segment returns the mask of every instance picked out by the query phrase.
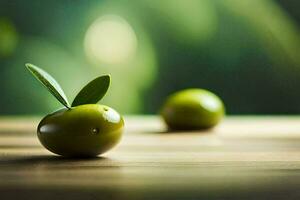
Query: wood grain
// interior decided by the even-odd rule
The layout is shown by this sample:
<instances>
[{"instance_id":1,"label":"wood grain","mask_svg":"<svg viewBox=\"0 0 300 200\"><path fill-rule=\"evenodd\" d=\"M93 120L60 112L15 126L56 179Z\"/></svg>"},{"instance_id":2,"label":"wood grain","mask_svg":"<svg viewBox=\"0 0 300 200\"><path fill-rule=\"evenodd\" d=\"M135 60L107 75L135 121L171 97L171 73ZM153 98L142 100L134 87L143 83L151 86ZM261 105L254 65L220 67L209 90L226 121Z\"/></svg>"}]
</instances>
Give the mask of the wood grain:
<instances>
[{"instance_id":1,"label":"wood grain","mask_svg":"<svg viewBox=\"0 0 300 200\"><path fill-rule=\"evenodd\" d=\"M0 199L13 199L17 198L26 199L300 199L300 117L227 117L220 126L208 131L180 132L167 132L164 125L158 117L150 116L131 116L126 118L126 130L120 144L114 149L101 157L93 159L67 159L56 156L42 148L37 139L35 131L39 118L31 117L10 118L0 117Z\"/></svg>"}]
</instances>

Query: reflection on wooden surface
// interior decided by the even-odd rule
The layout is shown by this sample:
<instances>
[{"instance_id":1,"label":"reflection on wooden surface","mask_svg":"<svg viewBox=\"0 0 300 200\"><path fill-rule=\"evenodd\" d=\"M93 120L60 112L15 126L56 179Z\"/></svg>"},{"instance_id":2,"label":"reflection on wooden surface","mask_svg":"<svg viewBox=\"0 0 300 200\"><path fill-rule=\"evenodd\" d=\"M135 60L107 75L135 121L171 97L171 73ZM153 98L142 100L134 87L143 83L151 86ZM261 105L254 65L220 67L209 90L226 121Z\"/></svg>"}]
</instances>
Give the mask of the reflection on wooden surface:
<instances>
[{"instance_id":1,"label":"reflection on wooden surface","mask_svg":"<svg viewBox=\"0 0 300 200\"><path fill-rule=\"evenodd\" d=\"M35 135L35 127L39 121L35 118L0 118L0 185L1 199L20 197L26 199L151 199L300 199L300 118L294 117L229 117L218 127L209 131L185 133L181 132L175 133L167 132L158 117L126 117L126 131L120 144L114 149L101 157L92 159L68 159L56 156L42 148Z\"/></svg>"}]
</instances>

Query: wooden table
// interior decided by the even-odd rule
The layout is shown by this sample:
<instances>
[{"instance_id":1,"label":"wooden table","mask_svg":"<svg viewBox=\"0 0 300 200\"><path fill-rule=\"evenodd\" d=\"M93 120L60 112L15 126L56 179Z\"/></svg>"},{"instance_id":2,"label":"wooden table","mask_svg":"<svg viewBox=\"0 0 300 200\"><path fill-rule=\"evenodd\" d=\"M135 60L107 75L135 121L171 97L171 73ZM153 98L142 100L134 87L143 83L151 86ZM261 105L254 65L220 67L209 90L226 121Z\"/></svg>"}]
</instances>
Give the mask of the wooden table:
<instances>
[{"instance_id":1,"label":"wooden table","mask_svg":"<svg viewBox=\"0 0 300 200\"><path fill-rule=\"evenodd\" d=\"M152 116L144 117L126 117L126 131L120 144L113 150L98 158L85 160L67 159L51 154L40 145L35 134L38 118L27 117L21 118L0 117L0 200L18 198L23 199L73 199L147 199L151 200L162 199L294 199L300 200L300 117L227 117L221 125L211 131L167 133L160 119Z\"/></svg>"}]
</instances>

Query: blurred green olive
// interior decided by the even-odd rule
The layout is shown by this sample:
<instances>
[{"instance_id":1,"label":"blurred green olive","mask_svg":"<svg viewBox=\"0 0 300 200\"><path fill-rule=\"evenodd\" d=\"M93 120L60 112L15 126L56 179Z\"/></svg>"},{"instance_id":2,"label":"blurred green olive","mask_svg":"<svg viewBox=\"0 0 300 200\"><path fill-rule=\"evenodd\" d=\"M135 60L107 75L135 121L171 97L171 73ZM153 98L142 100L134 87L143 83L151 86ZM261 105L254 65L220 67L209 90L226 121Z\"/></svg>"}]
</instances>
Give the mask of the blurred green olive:
<instances>
[{"instance_id":1,"label":"blurred green olive","mask_svg":"<svg viewBox=\"0 0 300 200\"><path fill-rule=\"evenodd\" d=\"M124 122L123 118L114 110L107 106L95 104L89 104L87 105L82 105L69 109L64 108L51 114L50 114L43 118L38 127L38 137L43 146L53 153L64 156L71 157L94 157L107 151L116 145L119 141L123 132Z\"/></svg>"},{"instance_id":2,"label":"blurred green olive","mask_svg":"<svg viewBox=\"0 0 300 200\"><path fill-rule=\"evenodd\" d=\"M175 130L186 130L201 129L205 129L213 127L218 124L223 117L225 112L225 109L223 103L219 97L212 93L206 90L202 89L188 89L181 91L177 92L169 97L166 102L163 106L161 113L164 120L170 129Z\"/></svg>"}]
</instances>

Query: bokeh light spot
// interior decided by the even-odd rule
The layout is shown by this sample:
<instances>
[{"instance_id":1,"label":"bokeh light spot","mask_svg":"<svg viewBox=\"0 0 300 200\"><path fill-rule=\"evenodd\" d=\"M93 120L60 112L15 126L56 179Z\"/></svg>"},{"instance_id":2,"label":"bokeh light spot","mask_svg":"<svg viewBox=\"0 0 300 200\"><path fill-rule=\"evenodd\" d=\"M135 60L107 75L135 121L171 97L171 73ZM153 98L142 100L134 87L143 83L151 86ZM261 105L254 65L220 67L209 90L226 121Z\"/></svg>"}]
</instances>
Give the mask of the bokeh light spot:
<instances>
[{"instance_id":1,"label":"bokeh light spot","mask_svg":"<svg viewBox=\"0 0 300 200\"><path fill-rule=\"evenodd\" d=\"M87 56L92 62L110 64L115 64L127 62L131 58L135 55L137 47L137 38L135 33L133 29L128 22L124 19L118 16L112 15L106 15L101 17L94 21L87 31L84 42L85 51Z\"/></svg>"}]
</instances>

